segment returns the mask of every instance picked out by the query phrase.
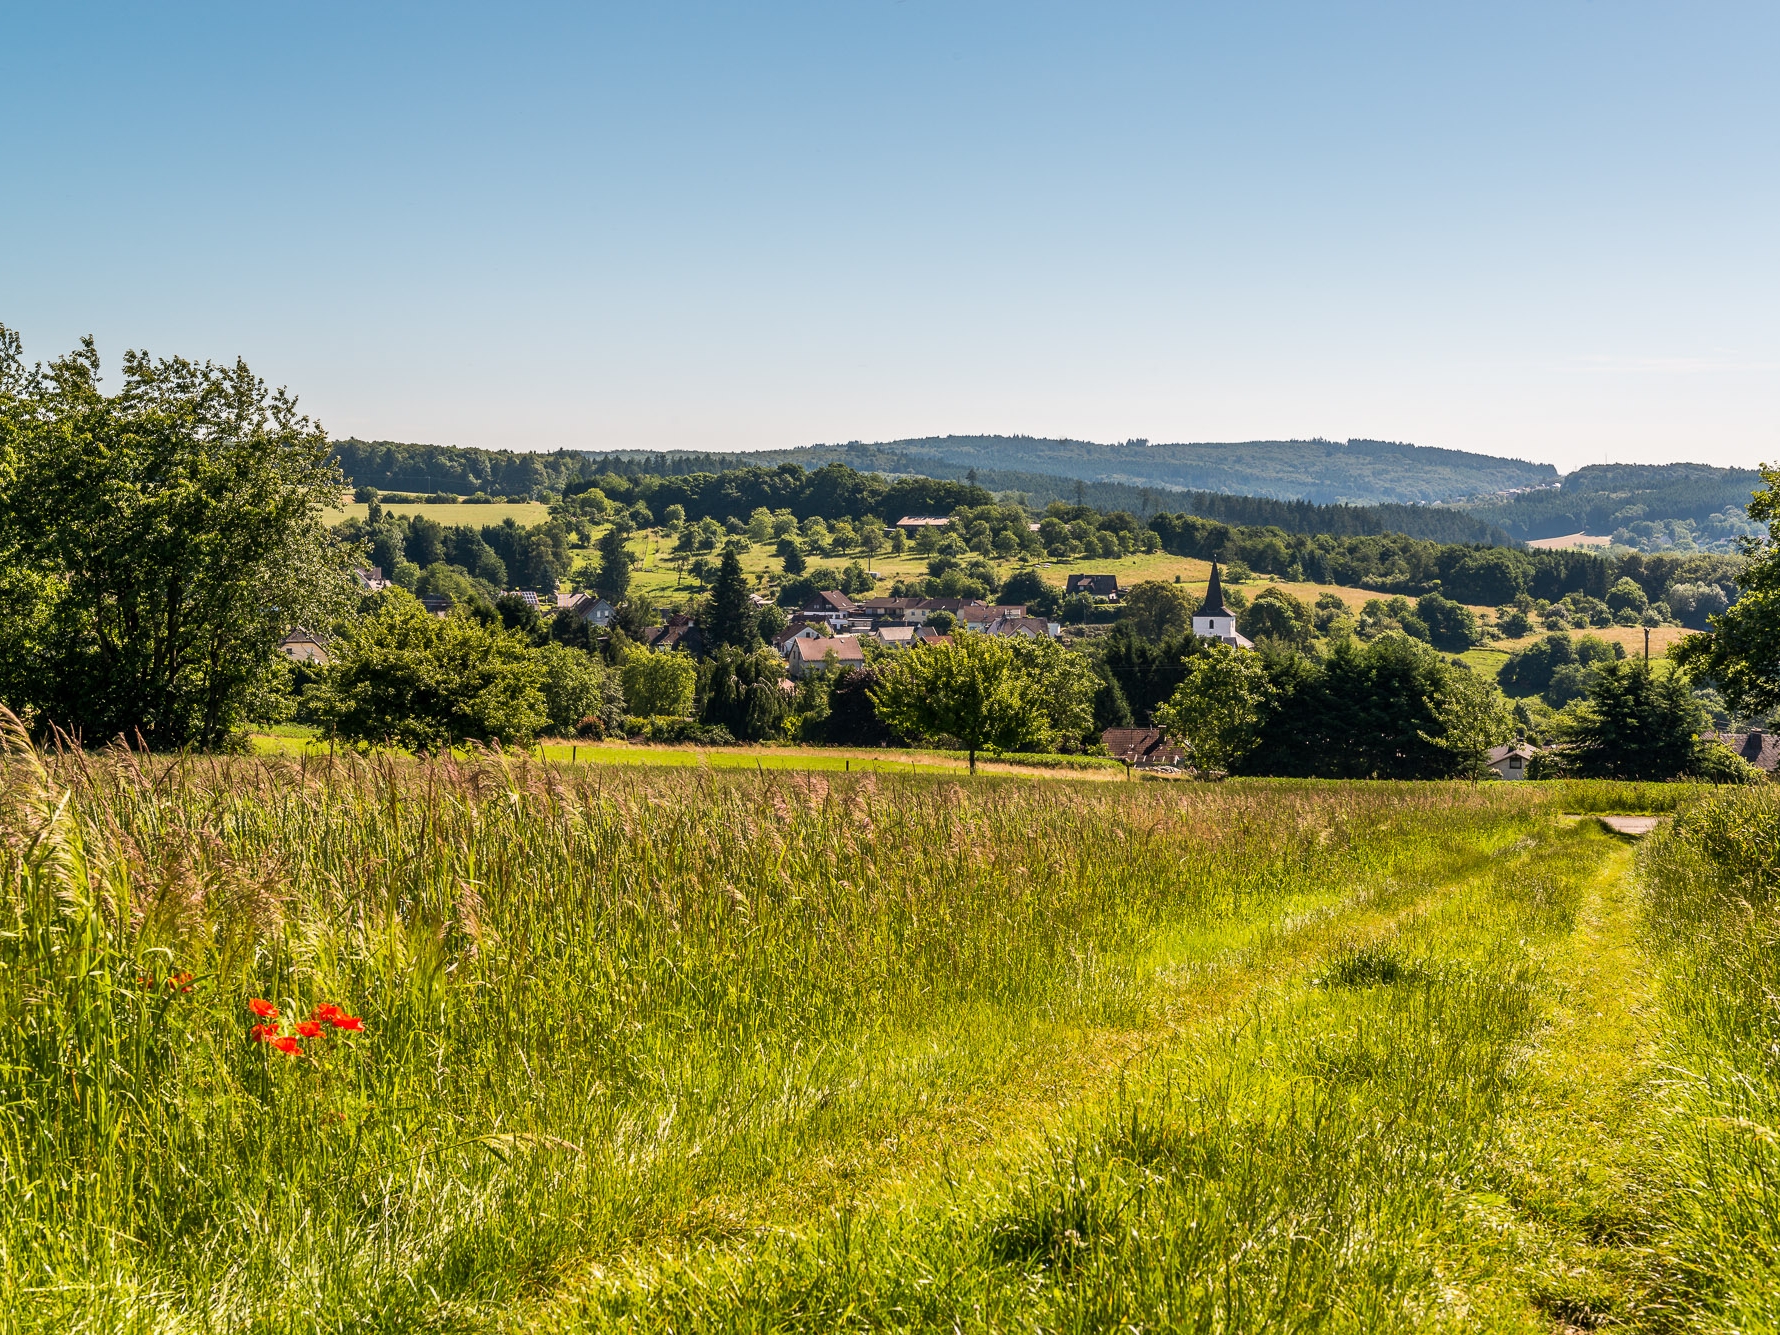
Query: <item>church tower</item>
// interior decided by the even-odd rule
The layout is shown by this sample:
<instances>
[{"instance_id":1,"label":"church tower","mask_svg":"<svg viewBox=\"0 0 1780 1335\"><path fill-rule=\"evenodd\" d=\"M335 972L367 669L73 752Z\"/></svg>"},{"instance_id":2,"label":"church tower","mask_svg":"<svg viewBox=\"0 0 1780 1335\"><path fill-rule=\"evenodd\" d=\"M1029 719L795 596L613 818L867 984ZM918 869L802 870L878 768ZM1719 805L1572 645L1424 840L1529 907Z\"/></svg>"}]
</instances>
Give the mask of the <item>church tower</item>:
<instances>
[{"instance_id":1,"label":"church tower","mask_svg":"<svg viewBox=\"0 0 1780 1335\"><path fill-rule=\"evenodd\" d=\"M1218 564L1214 559L1205 600L1193 617L1193 629L1198 636L1220 640L1234 647L1252 648L1252 642L1237 632L1235 614L1225 605Z\"/></svg>"}]
</instances>

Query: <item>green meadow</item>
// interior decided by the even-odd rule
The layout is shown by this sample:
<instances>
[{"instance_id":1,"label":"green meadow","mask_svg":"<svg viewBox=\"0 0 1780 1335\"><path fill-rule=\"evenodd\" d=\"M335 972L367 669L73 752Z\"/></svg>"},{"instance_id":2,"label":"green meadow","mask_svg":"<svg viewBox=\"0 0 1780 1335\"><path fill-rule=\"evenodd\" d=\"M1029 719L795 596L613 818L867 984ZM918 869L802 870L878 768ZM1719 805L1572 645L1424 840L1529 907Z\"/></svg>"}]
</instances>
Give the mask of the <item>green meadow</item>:
<instances>
[{"instance_id":1,"label":"green meadow","mask_svg":"<svg viewBox=\"0 0 1780 1335\"><path fill-rule=\"evenodd\" d=\"M1780 1088L1772 896L1780 881L1780 807L1771 788L1720 796L1682 785L1135 783L933 771L544 763L523 754L410 759L288 754L175 760L34 749L10 737L0 809L0 1331L1771 1330L1780 1325ZM1641 843L1609 832L1593 812L1659 812L1665 824Z\"/></svg>"}]
</instances>

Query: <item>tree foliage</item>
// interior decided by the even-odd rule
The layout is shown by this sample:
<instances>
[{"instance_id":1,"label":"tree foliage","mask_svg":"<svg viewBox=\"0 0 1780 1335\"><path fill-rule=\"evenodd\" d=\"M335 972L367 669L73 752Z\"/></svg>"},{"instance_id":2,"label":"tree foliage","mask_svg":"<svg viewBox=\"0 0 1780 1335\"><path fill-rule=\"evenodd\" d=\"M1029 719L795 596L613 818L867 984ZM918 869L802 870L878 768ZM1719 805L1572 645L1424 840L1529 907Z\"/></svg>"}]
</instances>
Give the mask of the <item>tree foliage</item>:
<instances>
[{"instance_id":1,"label":"tree foliage","mask_svg":"<svg viewBox=\"0 0 1780 1335\"><path fill-rule=\"evenodd\" d=\"M1760 714L1780 707L1780 542L1770 533L1769 537L1744 542L1748 563L1740 577L1742 595L1735 604L1711 617L1712 634L1691 636L1676 647L1675 658L1687 669L1715 685L1730 706L1748 714ZM1771 526L1780 522L1780 468L1766 466L1760 471L1766 488L1754 495L1747 509L1752 518Z\"/></svg>"},{"instance_id":2,"label":"tree foliage","mask_svg":"<svg viewBox=\"0 0 1780 1335\"><path fill-rule=\"evenodd\" d=\"M645 717L689 715L693 706L698 678L697 664L692 658L680 652L654 652L632 645L623 655L620 667L624 699L631 714Z\"/></svg>"},{"instance_id":3,"label":"tree foliage","mask_svg":"<svg viewBox=\"0 0 1780 1335\"><path fill-rule=\"evenodd\" d=\"M1260 729L1273 688L1267 667L1260 655L1216 641L1188 664L1185 679L1169 702L1156 711L1156 722L1169 736L1186 744L1198 769L1232 771L1255 750L1261 739Z\"/></svg>"},{"instance_id":4,"label":"tree foliage","mask_svg":"<svg viewBox=\"0 0 1780 1335\"><path fill-rule=\"evenodd\" d=\"M1047 739L1051 725L1038 681L1022 669L1014 646L1007 638L960 632L945 643L927 643L905 651L883 669L873 701L886 724L907 736L922 738L950 736L967 752L973 774L979 751L1013 751L1035 746Z\"/></svg>"},{"instance_id":5,"label":"tree foliage","mask_svg":"<svg viewBox=\"0 0 1780 1335\"><path fill-rule=\"evenodd\" d=\"M139 734L154 747L222 747L253 711L256 698L282 671L276 643L297 624L325 627L350 602L350 550L333 540L320 520L341 487L321 428L301 415L285 390L271 391L239 360L232 367L125 353L121 390L109 396L100 388L100 362L92 341L47 367L26 373L10 336L0 358L0 497L0 688L15 711L96 741Z\"/></svg>"},{"instance_id":6,"label":"tree foliage","mask_svg":"<svg viewBox=\"0 0 1780 1335\"><path fill-rule=\"evenodd\" d=\"M1700 735L1707 725L1706 714L1680 673L1660 674L1641 659L1601 663L1589 673L1587 697L1558 717L1556 759L1563 772L1581 777L1633 780L1668 780L1696 774L1706 757Z\"/></svg>"},{"instance_id":7,"label":"tree foliage","mask_svg":"<svg viewBox=\"0 0 1780 1335\"><path fill-rule=\"evenodd\" d=\"M435 751L466 741L530 742L551 720L546 694L547 666L521 635L462 614L435 618L407 592L394 588L377 595L367 613L350 623L334 647L333 659L311 694L310 709L334 737L361 746L391 744L417 751Z\"/></svg>"}]
</instances>

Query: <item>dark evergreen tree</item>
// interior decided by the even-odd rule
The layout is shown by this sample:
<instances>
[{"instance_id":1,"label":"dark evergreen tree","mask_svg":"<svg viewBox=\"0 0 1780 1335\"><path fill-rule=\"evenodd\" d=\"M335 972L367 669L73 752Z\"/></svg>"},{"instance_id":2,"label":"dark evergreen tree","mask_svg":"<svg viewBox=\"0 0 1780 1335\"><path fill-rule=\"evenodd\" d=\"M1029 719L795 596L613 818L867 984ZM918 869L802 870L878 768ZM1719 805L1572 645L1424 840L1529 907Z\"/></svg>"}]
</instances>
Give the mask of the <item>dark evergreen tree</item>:
<instances>
[{"instance_id":1,"label":"dark evergreen tree","mask_svg":"<svg viewBox=\"0 0 1780 1335\"><path fill-rule=\"evenodd\" d=\"M1634 780L1669 780L1698 773L1704 755L1699 735L1707 726L1706 714L1680 673L1658 675L1646 661L1634 659L1598 664L1589 675L1586 700L1560 719L1557 758L1561 770L1583 777Z\"/></svg>"},{"instance_id":2,"label":"dark evergreen tree","mask_svg":"<svg viewBox=\"0 0 1780 1335\"><path fill-rule=\"evenodd\" d=\"M602 596L615 603L623 599L629 590L632 560L625 543L627 532L622 524L614 524L600 537L597 548L599 564L597 587Z\"/></svg>"},{"instance_id":3,"label":"dark evergreen tree","mask_svg":"<svg viewBox=\"0 0 1780 1335\"><path fill-rule=\"evenodd\" d=\"M725 550L701 622L708 641L713 646L728 646L748 651L758 643L758 617L749 595L749 584L736 553Z\"/></svg>"},{"instance_id":4,"label":"dark evergreen tree","mask_svg":"<svg viewBox=\"0 0 1780 1335\"><path fill-rule=\"evenodd\" d=\"M873 669L863 668L838 674L830 689L828 714L823 723L823 737L829 744L862 747L887 746L896 740L895 734L879 717L869 694L881 679Z\"/></svg>"}]
</instances>

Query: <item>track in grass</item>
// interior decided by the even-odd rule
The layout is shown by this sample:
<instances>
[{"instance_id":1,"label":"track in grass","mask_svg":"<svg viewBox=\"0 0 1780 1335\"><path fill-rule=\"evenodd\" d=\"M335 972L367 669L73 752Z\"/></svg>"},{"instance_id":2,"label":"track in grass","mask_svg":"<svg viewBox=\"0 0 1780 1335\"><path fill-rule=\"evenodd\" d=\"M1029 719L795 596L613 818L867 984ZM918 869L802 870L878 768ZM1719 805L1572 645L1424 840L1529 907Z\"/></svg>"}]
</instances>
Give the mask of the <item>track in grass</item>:
<instances>
[{"instance_id":1,"label":"track in grass","mask_svg":"<svg viewBox=\"0 0 1780 1335\"><path fill-rule=\"evenodd\" d=\"M1651 1169L1636 1116L1658 1017L1645 1000L1626 843L1569 810L1664 809L1689 799L1672 789L1296 783L1148 785L909 775L538 766L524 758L149 761L14 754L8 761L0 845L14 925L0 933L0 1329L1146 1329L1526 1329L1648 1318L1674 1288L1641 1259ZM249 1040L246 1000L257 995L299 1015L325 999L364 1014L368 1031L285 1062Z\"/></svg>"}]
</instances>

